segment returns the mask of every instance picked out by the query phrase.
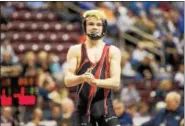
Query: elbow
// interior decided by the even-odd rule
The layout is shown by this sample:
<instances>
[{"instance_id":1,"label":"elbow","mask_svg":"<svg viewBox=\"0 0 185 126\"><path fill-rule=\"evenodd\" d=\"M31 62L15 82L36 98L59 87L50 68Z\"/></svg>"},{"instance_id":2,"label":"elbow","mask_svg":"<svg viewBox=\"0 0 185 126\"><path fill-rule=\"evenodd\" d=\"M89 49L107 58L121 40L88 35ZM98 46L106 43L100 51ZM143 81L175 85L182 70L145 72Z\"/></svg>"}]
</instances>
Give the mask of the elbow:
<instances>
[{"instance_id":1,"label":"elbow","mask_svg":"<svg viewBox=\"0 0 185 126\"><path fill-rule=\"evenodd\" d=\"M66 87L70 87L68 83L64 82L64 84Z\"/></svg>"},{"instance_id":2,"label":"elbow","mask_svg":"<svg viewBox=\"0 0 185 126\"><path fill-rule=\"evenodd\" d=\"M64 83L64 84L67 88L72 87L69 83L65 82Z\"/></svg>"},{"instance_id":3,"label":"elbow","mask_svg":"<svg viewBox=\"0 0 185 126\"><path fill-rule=\"evenodd\" d=\"M116 90L119 90L121 88L120 81L116 81L114 87L112 87Z\"/></svg>"},{"instance_id":4,"label":"elbow","mask_svg":"<svg viewBox=\"0 0 185 126\"><path fill-rule=\"evenodd\" d=\"M64 85L67 87L71 87L69 83L69 82L65 76L64 79Z\"/></svg>"}]
</instances>

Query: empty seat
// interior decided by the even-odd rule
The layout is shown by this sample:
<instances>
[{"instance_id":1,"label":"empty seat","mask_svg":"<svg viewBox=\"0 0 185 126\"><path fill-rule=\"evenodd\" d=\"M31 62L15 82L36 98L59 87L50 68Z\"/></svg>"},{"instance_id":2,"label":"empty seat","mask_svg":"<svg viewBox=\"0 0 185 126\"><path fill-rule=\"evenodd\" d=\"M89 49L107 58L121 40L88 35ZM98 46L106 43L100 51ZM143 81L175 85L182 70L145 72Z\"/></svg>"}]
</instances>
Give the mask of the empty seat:
<instances>
[{"instance_id":1,"label":"empty seat","mask_svg":"<svg viewBox=\"0 0 185 126\"><path fill-rule=\"evenodd\" d=\"M38 21L52 21L56 20L56 14L52 12L36 12L22 11L16 11L14 12L10 15L10 18L13 20L23 20L27 21L31 20Z\"/></svg>"},{"instance_id":2,"label":"empty seat","mask_svg":"<svg viewBox=\"0 0 185 126\"><path fill-rule=\"evenodd\" d=\"M152 89L152 90L156 90L158 86L159 82L157 80L153 80L151 85Z\"/></svg>"},{"instance_id":3,"label":"empty seat","mask_svg":"<svg viewBox=\"0 0 185 126\"><path fill-rule=\"evenodd\" d=\"M140 98L141 96L141 101L144 101L149 104L150 103L152 102L151 91L152 90L139 90Z\"/></svg>"},{"instance_id":4,"label":"empty seat","mask_svg":"<svg viewBox=\"0 0 185 126\"><path fill-rule=\"evenodd\" d=\"M26 41L31 42L35 41L46 42L51 42L55 41L63 43L68 42L76 43L78 41L79 37L80 36L76 33L72 33L68 34L70 33L59 32L53 33L55 32L37 32L39 31L33 32L21 32L11 31L13 32L8 32L7 34L11 41Z\"/></svg>"},{"instance_id":5,"label":"empty seat","mask_svg":"<svg viewBox=\"0 0 185 126\"><path fill-rule=\"evenodd\" d=\"M80 37L79 32L81 25L78 23L64 23L61 21L57 20L55 12L47 11L29 11L29 9L25 3L23 2L19 3L21 2L13 3L15 2L10 2L10 7L12 6L16 8L16 11L15 11L9 15L11 20L8 25L7 28L8 31L6 35L5 33L0 37L7 36L10 40L11 42L16 54L22 57L23 54L28 51L32 51L37 52L41 50L45 50L48 52L53 52L58 55L60 59L60 63L62 63L67 60L66 59L66 55L68 50L70 46L78 42L79 38ZM3 29L2 27L2 30L6 30L5 28Z\"/></svg>"},{"instance_id":6,"label":"empty seat","mask_svg":"<svg viewBox=\"0 0 185 126\"><path fill-rule=\"evenodd\" d=\"M1 30L1 32L3 32L7 31L7 26L5 24L1 24L0 28Z\"/></svg>"},{"instance_id":7,"label":"empty seat","mask_svg":"<svg viewBox=\"0 0 185 126\"><path fill-rule=\"evenodd\" d=\"M7 38L7 34L5 32L1 32L0 36L1 40L5 38L6 36Z\"/></svg>"}]
</instances>

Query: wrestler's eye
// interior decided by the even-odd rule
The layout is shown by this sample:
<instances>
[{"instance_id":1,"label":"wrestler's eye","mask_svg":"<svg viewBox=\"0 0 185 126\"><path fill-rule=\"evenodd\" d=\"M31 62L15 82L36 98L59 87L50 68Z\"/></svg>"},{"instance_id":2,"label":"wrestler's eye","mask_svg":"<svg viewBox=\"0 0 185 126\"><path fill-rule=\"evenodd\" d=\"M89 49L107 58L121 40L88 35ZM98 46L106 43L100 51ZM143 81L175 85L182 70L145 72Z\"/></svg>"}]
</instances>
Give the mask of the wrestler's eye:
<instances>
[{"instance_id":1,"label":"wrestler's eye","mask_svg":"<svg viewBox=\"0 0 185 126\"><path fill-rule=\"evenodd\" d=\"M89 22L88 25L93 26L95 24L93 22Z\"/></svg>"},{"instance_id":2,"label":"wrestler's eye","mask_svg":"<svg viewBox=\"0 0 185 126\"><path fill-rule=\"evenodd\" d=\"M97 26L102 26L102 23L97 23Z\"/></svg>"}]
</instances>

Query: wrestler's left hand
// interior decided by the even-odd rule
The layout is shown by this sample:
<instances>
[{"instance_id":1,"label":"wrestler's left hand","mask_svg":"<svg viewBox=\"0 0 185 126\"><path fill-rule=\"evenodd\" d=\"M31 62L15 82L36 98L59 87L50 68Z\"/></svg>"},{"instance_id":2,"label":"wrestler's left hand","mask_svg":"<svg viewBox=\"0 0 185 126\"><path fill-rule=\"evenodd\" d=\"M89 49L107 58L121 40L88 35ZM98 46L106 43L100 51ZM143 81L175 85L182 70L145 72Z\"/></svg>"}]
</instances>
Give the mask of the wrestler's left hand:
<instances>
[{"instance_id":1,"label":"wrestler's left hand","mask_svg":"<svg viewBox=\"0 0 185 126\"><path fill-rule=\"evenodd\" d=\"M87 75L86 78L86 82L92 86L97 86L97 80L92 73L84 73Z\"/></svg>"}]
</instances>

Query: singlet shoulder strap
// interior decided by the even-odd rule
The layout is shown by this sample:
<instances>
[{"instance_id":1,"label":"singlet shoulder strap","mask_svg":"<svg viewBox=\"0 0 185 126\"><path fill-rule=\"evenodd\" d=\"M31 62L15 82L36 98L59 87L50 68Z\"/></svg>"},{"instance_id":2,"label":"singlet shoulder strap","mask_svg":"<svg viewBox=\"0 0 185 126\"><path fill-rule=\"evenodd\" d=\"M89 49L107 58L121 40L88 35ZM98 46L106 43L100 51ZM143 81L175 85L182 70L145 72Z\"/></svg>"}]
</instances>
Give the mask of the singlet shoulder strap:
<instances>
[{"instance_id":1,"label":"singlet shoulder strap","mask_svg":"<svg viewBox=\"0 0 185 126\"><path fill-rule=\"evenodd\" d=\"M87 57L87 54L84 42L81 46L81 59L82 63Z\"/></svg>"}]
</instances>

